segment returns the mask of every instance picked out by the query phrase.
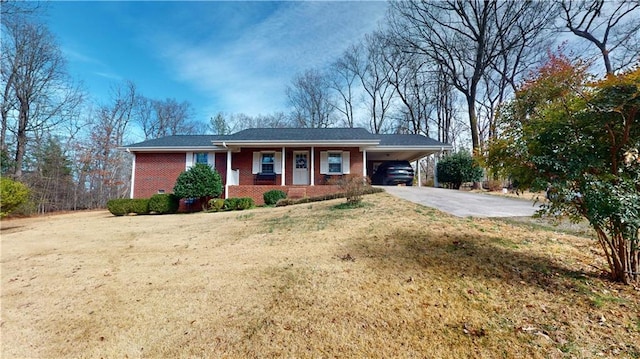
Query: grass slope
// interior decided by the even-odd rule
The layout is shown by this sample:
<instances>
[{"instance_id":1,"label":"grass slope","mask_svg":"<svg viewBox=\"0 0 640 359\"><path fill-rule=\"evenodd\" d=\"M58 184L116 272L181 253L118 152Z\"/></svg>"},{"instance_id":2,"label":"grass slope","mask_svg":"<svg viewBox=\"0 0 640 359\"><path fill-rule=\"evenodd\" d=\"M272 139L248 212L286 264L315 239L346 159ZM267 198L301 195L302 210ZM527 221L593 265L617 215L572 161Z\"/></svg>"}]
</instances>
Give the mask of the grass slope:
<instances>
[{"instance_id":1,"label":"grass slope","mask_svg":"<svg viewBox=\"0 0 640 359\"><path fill-rule=\"evenodd\" d=\"M383 194L366 196L367 205L353 209L335 209L344 200L241 212L163 216L112 217L107 212L91 212L2 222L1 293L2 357L84 358L111 357L147 358L166 357L348 357L541 358L640 357L640 290L614 284L601 277L602 260L595 242L581 234L576 236L545 227L488 219L460 219Z\"/></svg>"}]
</instances>

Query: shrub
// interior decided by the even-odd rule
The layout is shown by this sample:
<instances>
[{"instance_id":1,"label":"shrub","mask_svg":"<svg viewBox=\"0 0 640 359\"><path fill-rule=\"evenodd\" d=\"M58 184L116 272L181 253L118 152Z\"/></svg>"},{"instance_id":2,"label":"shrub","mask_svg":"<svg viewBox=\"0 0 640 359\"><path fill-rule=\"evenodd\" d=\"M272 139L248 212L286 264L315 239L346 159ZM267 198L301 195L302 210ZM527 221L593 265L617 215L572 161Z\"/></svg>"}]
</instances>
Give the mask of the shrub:
<instances>
[{"instance_id":1,"label":"shrub","mask_svg":"<svg viewBox=\"0 0 640 359\"><path fill-rule=\"evenodd\" d=\"M437 175L440 182L448 185L448 187L458 189L466 182L474 182L478 181L482 178L483 172L471 155L468 152L460 151L442 159L437 165Z\"/></svg>"},{"instance_id":2,"label":"shrub","mask_svg":"<svg viewBox=\"0 0 640 359\"><path fill-rule=\"evenodd\" d=\"M4 178L0 178L0 217L4 217L6 216L28 201L30 192L27 186L19 182L3 177Z\"/></svg>"},{"instance_id":3,"label":"shrub","mask_svg":"<svg viewBox=\"0 0 640 359\"><path fill-rule=\"evenodd\" d=\"M494 180L490 180L486 182L486 186L488 190L493 192L500 191L503 189L503 185L502 181Z\"/></svg>"},{"instance_id":4,"label":"shrub","mask_svg":"<svg viewBox=\"0 0 640 359\"><path fill-rule=\"evenodd\" d=\"M348 203L354 204L361 202L362 198L365 193L367 189L371 187L368 178L358 175L344 175L339 178L335 180L332 180L332 183L338 185L344 193L344 197L346 197Z\"/></svg>"},{"instance_id":5,"label":"shrub","mask_svg":"<svg viewBox=\"0 0 640 359\"><path fill-rule=\"evenodd\" d=\"M216 212L218 212L222 210L225 204L225 200L220 198L217 198L209 200L208 204L209 210Z\"/></svg>"},{"instance_id":6,"label":"shrub","mask_svg":"<svg viewBox=\"0 0 640 359\"><path fill-rule=\"evenodd\" d=\"M173 194L154 194L149 200L148 208L149 212L160 214L170 214L177 213L179 206L179 198Z\"/></svg>"},{"instance_id":7,"label":"shrub","mask_svg":"<svg viewBox=\"0 0 640 359\"><path fill-rule=\"evenodd\" d=\"M192 167L188 170L181 173L177 179L173 190L175 195L181 198L195 198L218 197L222 192L222 181L219 173L207 165L199 163Z\"/></svg>"},{"instance_id":8,"label":"shrub","mask_svg":"<svg viewBox=\"0 0 640 359\"><path fill-rule=\"evenodd\" d=\"M233 211L231 210L236 210L238 201L240 199L236 198L228 198L224 200L224 204L223 209L226 210Z\"/></svg>"},{"instance_id":9,"label":"shrub","mask_svg":"<svg viewBox=\"0 0 640 359\"><path fill-rule=\"evenodd\" d=\"M122 216L130 213L143 214L149 214L149 199L112 199L107 202L107 208L113 215L118 216Z\"/></svg>"},{"instance_id":10,"label":"shrub","mask_svg":"<svg viewBox=\"0 0 640 359\"><path fill-rule=\"evenodd\" d=\"M263 194L263 198L266 205L275 205L279 200L284 199L287 197L286 193L280 190L271 190L269 191L268 191Z\"/></svg>"},{"instance_id":11,"label":"shrub","mask_svg":"<svg viewBox=\"0 0 640 359\"><path fill-rule=\"evenodd\" d=\"M224 200L224 204L223 208L226 210L242 210L249 209L254 206L254 202L252 198L246 197L239 198L229 198Z\"/></svg>"}]
</instances>

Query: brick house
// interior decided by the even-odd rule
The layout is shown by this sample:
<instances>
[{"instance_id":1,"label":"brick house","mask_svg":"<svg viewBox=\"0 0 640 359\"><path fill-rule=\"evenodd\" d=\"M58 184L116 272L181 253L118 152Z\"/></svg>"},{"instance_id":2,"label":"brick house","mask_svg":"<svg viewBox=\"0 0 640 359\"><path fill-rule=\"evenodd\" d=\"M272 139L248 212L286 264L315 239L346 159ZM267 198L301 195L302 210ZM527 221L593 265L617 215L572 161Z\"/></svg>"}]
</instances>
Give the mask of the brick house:
<instances>
[{"instance_id":1,"label":"brick house","mask_svg":"<svg viewBox=\"0 0 640 359\"><path fill-rule=\"evenodd\" d=\"M368 177L381 162L389 160L400 160L415 161L434 153L451 150L451 146L420 135L386 135L372 134L363 128L329 128L317 129L283 128L246 129L231 135L196 135L170 136L129 145L123 148L133 155L131 186L131 198L145 198L157 193L171 193L179 173L198 163L205 163L216 169L223 179L224 197L252 197L258 205L263 203L262 193L272 189L278 189L296 196L317 196L336 192L339 188L330 184L330 179L347 174L359 174Z\"/></svg>"}]
</instances>

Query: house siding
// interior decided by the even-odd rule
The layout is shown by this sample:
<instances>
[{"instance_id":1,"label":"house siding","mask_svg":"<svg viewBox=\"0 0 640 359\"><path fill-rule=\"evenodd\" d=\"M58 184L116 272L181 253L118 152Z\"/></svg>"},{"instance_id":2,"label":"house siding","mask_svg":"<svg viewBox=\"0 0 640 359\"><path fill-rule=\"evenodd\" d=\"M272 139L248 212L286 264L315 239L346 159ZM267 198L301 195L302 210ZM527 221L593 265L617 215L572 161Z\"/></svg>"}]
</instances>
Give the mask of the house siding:
<instances>
[{"instance_id":1,"label":"house siding","mask_svg":"<svg viewBox=\"0 0 640 359\"><path fill-rule=\"evenodd\" d=\"M186 162L186 155L183 151L182 153L136 153L135 176L135 180L133 198L148 198L155 194L160 190L164 190L167 193L172 193L177 178L181 172L185 170Z\"/></svg>"},{"instance_id":2,"label":"house siding","mask_svg":"<svg viewBox=\"0 0 640 359\"><path fill-rule=\"evenodd\" d=\"M229 186L228 197L252 197L257 205L264 204L263 199L264 192L274 189L282 190L287 193L290 188L299 187L304 187L307 197L320 196L340 191L337 186L327 185L328 176L320 174L320 152L325 151L348 151L350 160L350 174L362 174L363 165L362 154L358 148L348 148L344 149L319 147L314 148L314 186L292 186L293 178L293 151L311 151L311 147L286 147L286 152L282 159L285 165L285 187L281 186L281 175L277 173L275 183L271 185L254 185L253 162L253 153L257 151L270 151L281 152L282 148L265 147L263 148L244 148L240 152L232 153L232 169L239 170L239 186ZM186 166L186 153L152 153L138 152L136 156L135 178L133 198L148 198L162 190L168 193L172 192L177 178ZM223 186L226 182L227 152L217 152L215 156L215 167L222 179ZM309 157L309 165L311 165L311 157Z\"/></svg>"}]
</instances>

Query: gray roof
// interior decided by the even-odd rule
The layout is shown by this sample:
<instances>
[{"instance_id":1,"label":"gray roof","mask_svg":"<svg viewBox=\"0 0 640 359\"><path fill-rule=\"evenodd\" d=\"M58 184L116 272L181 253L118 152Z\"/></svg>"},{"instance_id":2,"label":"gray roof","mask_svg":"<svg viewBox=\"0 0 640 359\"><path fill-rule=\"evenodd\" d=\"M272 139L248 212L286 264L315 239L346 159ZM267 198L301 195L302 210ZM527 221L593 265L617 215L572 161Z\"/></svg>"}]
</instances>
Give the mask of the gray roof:
<instances>
[{"instance_id":1,"label":"gray roof","mask_svg":"<svg viewBox=\"0 0 640 359\"><path fill-rule=\"evenodd\" d=\"M149 140L125 146L127 148L138 148L161 147L201 147L212 146L212 141L224 138L229 136L201 135L175 135L173 136L168 136Z\"/></svg>"},{"instance_id":2,"label":"gray roof","mask_svg":"<svg viewBox=\"0 0 640 359\"><path fill-rule=\"evenodd\" d=\"M232 141L329 141L352 140L376 140L379 138L363 128L255 128L253 129L247 129L228 136L225 140Z\"/></svg>"},{"instance_id":3,"label":"gray roof","mask_svg":"<svg viewBox=\"0 0 640 359\"><path fill-rule=\"evenodd\" d=\"M240 131L230 135L183 135L169 136L145 141L125 146L123 148L137 149L209 147L214 147L214 142L220 143L224 141L236 142L276 142L280 141L293 142L318 142L327 141L336 142L343 141L347 142L362 141L369 144L376 144L380 146L415 147L450 147L450 145L440 142L422 135L406 134L372 134L364 128L255 128Z\"/></svg>"}]
</instances>

